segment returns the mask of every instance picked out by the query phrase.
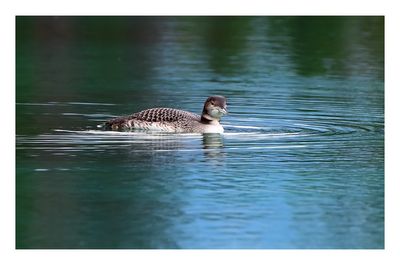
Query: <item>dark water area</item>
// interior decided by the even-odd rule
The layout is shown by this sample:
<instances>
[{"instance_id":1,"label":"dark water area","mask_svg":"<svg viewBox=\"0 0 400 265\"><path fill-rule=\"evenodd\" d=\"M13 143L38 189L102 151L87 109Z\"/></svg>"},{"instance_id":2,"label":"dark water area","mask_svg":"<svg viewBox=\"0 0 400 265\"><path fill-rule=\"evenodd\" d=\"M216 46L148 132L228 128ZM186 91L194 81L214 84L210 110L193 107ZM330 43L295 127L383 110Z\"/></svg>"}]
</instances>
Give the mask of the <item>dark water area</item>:
<instances>
[{"instance_id":1,"label":"dark water area","mask_svg":"<svg viewBox=\"0 0 400 265\"><path fill-rule=\"evenodd\" d=\"M16 17L16 248L341 248L384 248L384 17ZM171 107L199 113L206 98L215 94L224 95L228 101L229 115L222 118L225 134L215 135L101 131L98 125L109 119L153 107Z\"/></svg>"}]
</instances>

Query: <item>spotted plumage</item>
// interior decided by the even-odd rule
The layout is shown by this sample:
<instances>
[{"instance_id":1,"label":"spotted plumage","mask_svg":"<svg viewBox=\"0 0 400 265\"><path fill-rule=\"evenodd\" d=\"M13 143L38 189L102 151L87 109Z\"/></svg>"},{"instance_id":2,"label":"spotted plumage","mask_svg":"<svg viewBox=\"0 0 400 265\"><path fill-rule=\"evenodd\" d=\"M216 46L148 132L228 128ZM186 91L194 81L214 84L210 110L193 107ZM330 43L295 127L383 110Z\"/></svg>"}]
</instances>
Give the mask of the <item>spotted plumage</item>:
<instances>
[{"instance_id":1,"label":"spotted plumage","mask_svg":"<svg viewBox=\"0 0 400 265\"><path fill-rule=\"evenodd\" d=\"M107 130L113 130L122 131L139 129L142 130L163 131L168 132L183 132L206 133L223 133L223 128L219 123L221 117L225 114L227 114L226 107L226 99L221 96L211 96L205 102L202 115L198 115L187 111L169 108L154 108L141 111L128 116L116 118L106 122L104 128Z\"/></svg>"},{"instance_id":2,"label":"spotted plumage","mask_svg":"<svg viewBox=\"0 0 400 265\"><path fill-rule=\"evenodd\" d=\"M128 117L131 119L135 119L147 121L152 122L173 122L186 119L196 119L200 120L201 116L190 112L189 112L181 110L169 108L152 108L154 109L149 109L141 111L130 116Z\"/></svg>"}]
</instances>

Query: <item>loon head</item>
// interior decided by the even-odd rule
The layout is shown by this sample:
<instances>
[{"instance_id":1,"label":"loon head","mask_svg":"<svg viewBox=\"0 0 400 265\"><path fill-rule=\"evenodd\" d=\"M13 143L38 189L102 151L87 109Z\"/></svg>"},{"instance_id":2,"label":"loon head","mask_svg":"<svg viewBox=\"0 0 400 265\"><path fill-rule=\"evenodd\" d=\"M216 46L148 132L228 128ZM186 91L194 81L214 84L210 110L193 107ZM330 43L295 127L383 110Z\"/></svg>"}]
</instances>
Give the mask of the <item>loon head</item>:
<instances>
[{"instance_id":1,"label":"loon head","mask_svg":"<svg viewBox=\"0 0 400 265\"><path fill-rule=\"evenodd\" d=\"M227 114L227 102L225 97L221 96L211 96L205 101L202 116L202 121L205 122L218 121L220 120L222 116Z\"/></svg>"}]
</instances>

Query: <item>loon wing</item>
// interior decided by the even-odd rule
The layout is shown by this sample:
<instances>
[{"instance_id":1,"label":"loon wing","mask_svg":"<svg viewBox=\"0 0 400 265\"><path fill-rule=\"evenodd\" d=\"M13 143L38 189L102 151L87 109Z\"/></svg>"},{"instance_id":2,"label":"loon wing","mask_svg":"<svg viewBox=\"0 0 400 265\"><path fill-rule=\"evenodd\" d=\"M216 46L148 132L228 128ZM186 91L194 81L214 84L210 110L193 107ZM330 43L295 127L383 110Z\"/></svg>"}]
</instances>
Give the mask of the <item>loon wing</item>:
<instances>
[{"instance_id":1,"label":"loon wing","mask_svg":"<svg viewBox=\"0 0 400 265\"><path fill-rule=\"evenodd\" d=\"M172 122L186 120L190 119L193 120L200 120L201 118L199 115L189 112L181 110L169 108L152 108L135 113L128 117L128 119L134 119L146 121L151 122Z\"/></svg>"}]
</instances>

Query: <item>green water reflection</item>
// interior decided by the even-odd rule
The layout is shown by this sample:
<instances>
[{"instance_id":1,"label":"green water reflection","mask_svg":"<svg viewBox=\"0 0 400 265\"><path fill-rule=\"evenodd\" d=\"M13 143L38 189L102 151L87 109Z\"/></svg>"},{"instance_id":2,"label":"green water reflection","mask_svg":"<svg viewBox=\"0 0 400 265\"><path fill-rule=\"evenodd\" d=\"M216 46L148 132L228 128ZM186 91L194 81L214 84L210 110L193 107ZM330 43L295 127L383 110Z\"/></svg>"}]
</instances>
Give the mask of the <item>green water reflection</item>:
<instances>
[{"instance_id":1,"label":"green water reflection","mask_svg":"<svg viewBox=\"0 0 400 265\"><path fill-rule=\"evenodd\" d=\"M282 17L16 17L16 244L17 248L384 248L384 17ZM109 135L98 134L97 125L112 117L128 114L154 106L176 107L199 113L206 96L219 93L227 97L230 115L222 120L226 133L222 136Z\"/></svg>"}]
</instances>

